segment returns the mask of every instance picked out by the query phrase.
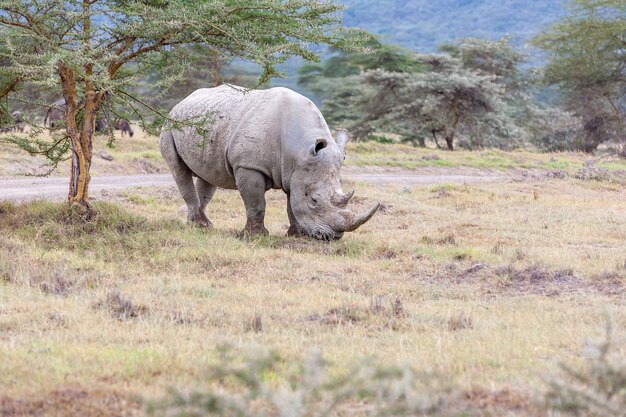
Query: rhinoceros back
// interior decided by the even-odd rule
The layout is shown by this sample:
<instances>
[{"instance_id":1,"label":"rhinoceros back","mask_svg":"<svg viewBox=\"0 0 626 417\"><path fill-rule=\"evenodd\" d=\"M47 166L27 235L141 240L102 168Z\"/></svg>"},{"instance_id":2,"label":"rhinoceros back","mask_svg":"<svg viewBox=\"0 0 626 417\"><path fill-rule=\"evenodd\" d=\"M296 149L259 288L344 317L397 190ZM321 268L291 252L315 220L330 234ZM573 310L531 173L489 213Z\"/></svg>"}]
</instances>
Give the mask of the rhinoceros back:
<instances>
[{"instance_id":1,"label":"rhinoceros back","mask_svg":"<svg viewBox=\"0 0 626 417\"><path fill-rule=\"evenodd\" d=\"M210 183L223 188L236 188L234 170L241 168L253 169L263 173L272 180L276 188L282 188L283 171L288 171L293 158L301 147L308 146L305 142L312 137L330 137L330 132L319 111L310 100L288 89L280 88L247 91L239 87L223 85L219 87L197 90L174 107L169 115L175 120L197 123L203 126L203 131L199 132L196 126L180 127L172 130L178 154L195 174Z\"/></svg>"},{"instance_id":2,"label":"rhinoceros back","mask_svg":"<svg viewBox=\"0 0 626 417\"><path fill-rule=\"evenodd\" d=\"M201 89L197 90L175 106L170 113L171 119L178 120L182 124L171 130L178 154L188 167L198 176L210 183L225 188L236 188L231 168L227 160L227 147L233 132L236 128L236 119L244 100L241 93L233 88L227 87Z\"/></svg>"}]
</instances>

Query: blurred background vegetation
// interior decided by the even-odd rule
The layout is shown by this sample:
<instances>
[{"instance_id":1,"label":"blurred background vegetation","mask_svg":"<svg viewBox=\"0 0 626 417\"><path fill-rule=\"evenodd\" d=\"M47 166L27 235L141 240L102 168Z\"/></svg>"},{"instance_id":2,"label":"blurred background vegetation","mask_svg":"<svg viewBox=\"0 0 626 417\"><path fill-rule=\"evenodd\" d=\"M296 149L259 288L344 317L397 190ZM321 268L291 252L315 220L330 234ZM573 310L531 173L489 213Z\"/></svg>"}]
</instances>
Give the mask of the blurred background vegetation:
<instances>
[{"instance_id":1,"label":"blurred background vegetation","mask_svg":"<svg viewBox=\"0 0 626 417\"><path fill-rule=\"evenodd\" d=\"M519 1L511 0L443 0L435 2L423 0L341 0L344 7L344 25L366 29L373 35L362 52L347 52L337 49L322 50L322 62L306 63L301 59L293 59L281 66L284 78L276 78L261 87L286 86L306 95L319 105L331 127L347 127L356 140L376 140L383 143L404 142L427 147L478 149L493 147L507 150L521 148L543 151L577 151L626 154L626 3L622 0ZM154 71L136 85L138 96L149 97L148 105L166 111L197 88L229 83L250 87L256 86L260 70L258 66L239 59L229 60L210 50L196 47L195 58L188 63L189 77L177 83L166 93L158 90L164 74ZM25 112L31 120L43 119L45 108L20 102L8 102L0 105ZM27 95L38 96L37 102L50 103L59 96L59 92L34 90Z\"/></svg>"}]
</instances>

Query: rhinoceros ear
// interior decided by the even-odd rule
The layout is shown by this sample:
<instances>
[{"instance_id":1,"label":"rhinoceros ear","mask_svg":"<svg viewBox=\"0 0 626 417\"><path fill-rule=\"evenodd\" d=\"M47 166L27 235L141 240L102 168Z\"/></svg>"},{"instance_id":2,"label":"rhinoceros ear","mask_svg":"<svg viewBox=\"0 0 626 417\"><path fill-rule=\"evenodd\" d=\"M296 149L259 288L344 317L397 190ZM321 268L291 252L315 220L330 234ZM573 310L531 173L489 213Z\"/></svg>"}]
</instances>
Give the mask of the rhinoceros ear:
<instances>
[{"instance_id":1,"label":"rhinoceros ear","mask_svg":"<svg viewBox=\"0 0 626 417\"><path fill-rule=\"evenodd\" d=\"M345 151L344 149L346 144L350 141L350 137L347 130L343 128L336 128L333 135L335 141L340 149L345 155Z\"/></svg>"}]
</instances>

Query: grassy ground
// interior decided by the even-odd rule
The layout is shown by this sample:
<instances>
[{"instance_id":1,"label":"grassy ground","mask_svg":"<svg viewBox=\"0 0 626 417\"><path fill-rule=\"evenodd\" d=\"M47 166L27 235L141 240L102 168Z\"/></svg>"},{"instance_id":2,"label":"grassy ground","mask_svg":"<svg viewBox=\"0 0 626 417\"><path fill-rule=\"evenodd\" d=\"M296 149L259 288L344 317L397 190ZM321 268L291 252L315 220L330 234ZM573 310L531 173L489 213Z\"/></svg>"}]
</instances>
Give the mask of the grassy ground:
<instances>
[{"instance_id":1,"label":"grassy ground","mask_svg":"<svg viewBox=\"0 0 626 417\"><path fill-rule=\"evenodd\" d=\"M219 190L207 211L217 230L205 231L184 224L180 198L174 188L122 191L97 204L98 216L86 223L79 212L62 204L37 202L19 205L3 202L0 210L0 406L16 414L36 409L52 415L64 415L58 411L84 403L91 415L130 413L141 406L132 395L156 397L171 385L192 386L202 381L205 368L216 361L218 347L226 344L243 353L255 346L278 351L288 359L302 359L311 348L319 347L330 362L331 373L339 373L367 357L371 363L407 365L440 375L468 398L497 403L507 412L529 415L533 396L542 389L542 377L556 370L559 359L578 364L586 338L601 336L605 319L610 318L619 336L626 327L626 224L624 220L625 187L607 182L577 180L570 177L498 184L419 186L355 184L357 209L380 200L384 209L366 225L337 242L326 243L283 237L288 226L283 193L268 192L267 226L272 236L247 240L236 237L244 222L244 209L237 192ZM391 153L375 144L353 146L348 162L359 165L367 158L388 158ZM111 154L132 159L145 148L129 151L127 142ZM464 153L440 154L460 163ZM396 147L394 158L404 159L403 147ZM550 157L533 155L532 165ZM517 152L502 157L515 162ZM617 354L626 359L623 344ZM405 153L421 155L409 147ZM568 161L583 159L570 154Z\"/></svg>"},{"instance_id":2,"label":"grassy ground","mask_svg":"<svg viewBox=\"0 0 626 417\"><path fill-rule=\"evenodd\" d=\"M94 153L92 169L92 176L109 175L119 175L165 173L170 173L160 154L159 147L159 138L145 134L139 128L135 127L135 133L132 138L128 136L122 137L120 132L115 132L116 140L112 149L107 146L108 136L96 136L94 140ZM0 139L0 177L4 176L8 177L46 173L49 169L48 162L42 157L31 157L25 152L18 149L13 145L4 143ZM69 169L69 161L64 161L52 172L52 176L66 176Z\"/></svg>"},{"instance_id":3,"label":"grassy ground","mask_svg":"<svg viewBox=\"0 0 626 417\"><path fill-rule=\"evenodd\" d=\"M559 171L572 175L582 169L591 167L612 172L619 171L626 171L626 160L611 156L595 157L580 153L569 152L557 153L536 153L525 151L506 152L497 150L487 150L479 152L463 151L448 152L443 150L418 148L409 145L395 144L382 144L375 142L349 143L346 166L358 167L371 166L412 169L419 168L470 168L500 170L510 169ZM113 148L107 148L107 137L98 135L95 139L92 175L122 175L152 173L169 173L168 169L160 155L158 138L144 133L136 126L133 138L123 137L116 131L116 141ZM0 142L0 176L14 176L46 172L45 162L44 158L33 158L9 144L4 144ZM70 163L64 162L51 174L65 176ZM111 156L112 160L103 159L103 156Z\"/></svg>"},{"instance_id":4,"label":"grassy ground","mask_svg":"<svg viewBox=\"0 0 626 417\"><path fill-rule=\"evenodd\" d=\"M347 165L366 166L382 166L407 168L434 167L466 167L501 170L506 169L530 169L561 170L567 173L571 173L590 165L611 171L626 170L626 160L614 156L592 157L586 154L574 152L544 153L539 153L520 150L509 152L492 149L481 151L456 151L452 152L436 149L427 149L406 145L396 144L392 145L373 142L351 144L351 153Z\"/></svg>"}]
</instances>

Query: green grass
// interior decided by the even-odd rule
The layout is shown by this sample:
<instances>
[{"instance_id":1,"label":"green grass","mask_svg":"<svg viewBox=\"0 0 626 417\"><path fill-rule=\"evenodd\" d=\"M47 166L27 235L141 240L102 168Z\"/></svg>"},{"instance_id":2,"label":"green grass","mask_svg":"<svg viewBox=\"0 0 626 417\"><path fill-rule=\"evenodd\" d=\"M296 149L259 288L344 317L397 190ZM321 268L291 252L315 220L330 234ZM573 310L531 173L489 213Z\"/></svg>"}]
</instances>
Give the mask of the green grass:
<instances>
[{"instance_id":1,"label":"green grass","mask_svg":"<svg viewBox=\"0 0 626 417\"><path fill-rule=\"evenodd\" d=\"M569 172L573 172L585 166L585 161L592 159L590 155L572 152L556 153L538 153L521 150L510 152L495 150L471 151L457 150L453 152L435 149L427 149L399 144L382 144L373 142L349 144L347 151L348 155L346 162L348 166L378 166L397 167L411 169L426 167L446 167L451 168L462 167L503 170L508 169L536 169L563 170ZM610 161L598 161L598 167L610 170L626 170L626 160L614 158Z\"/></svg>"}]
</instances>

